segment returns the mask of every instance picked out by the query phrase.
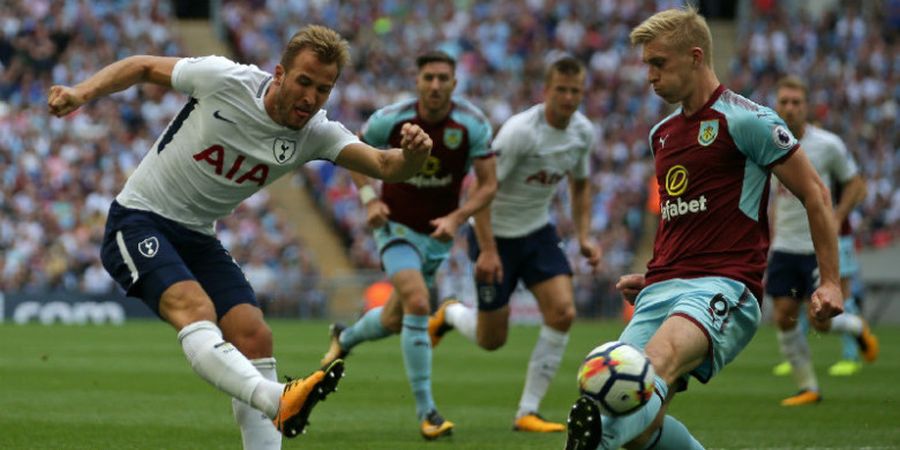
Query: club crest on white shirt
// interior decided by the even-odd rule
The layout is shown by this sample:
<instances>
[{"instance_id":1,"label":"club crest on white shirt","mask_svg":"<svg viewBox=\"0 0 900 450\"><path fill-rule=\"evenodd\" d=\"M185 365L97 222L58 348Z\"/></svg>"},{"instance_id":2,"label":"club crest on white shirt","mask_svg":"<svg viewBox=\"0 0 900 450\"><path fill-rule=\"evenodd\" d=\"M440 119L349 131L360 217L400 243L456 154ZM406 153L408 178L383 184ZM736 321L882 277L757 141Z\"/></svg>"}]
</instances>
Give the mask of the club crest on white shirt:
<instances>
[{"instance_id":1,"label":"club crest on white shirt","mask_svg":"<svg viewBox=\"0 0 900 450\"><path fill-rule=\"evenodd\" d=\"M141 255L145 257L150 258L154 257L157 253L159 249L159 243L158 239L154 235L141 241L138 245L138 249Z\"/></svg>"},{"instance_id":2,"label":"club crest on white shirt","mask_svg":"<svg viewBox=\"0 0 900 450\"><path fill-rule=\"evenodd\" d=\"M273 155L277 163L283 164L291 160L296 151L296 141L280 138L275 138L273 145Z\"/></svg>"}]
</instances>

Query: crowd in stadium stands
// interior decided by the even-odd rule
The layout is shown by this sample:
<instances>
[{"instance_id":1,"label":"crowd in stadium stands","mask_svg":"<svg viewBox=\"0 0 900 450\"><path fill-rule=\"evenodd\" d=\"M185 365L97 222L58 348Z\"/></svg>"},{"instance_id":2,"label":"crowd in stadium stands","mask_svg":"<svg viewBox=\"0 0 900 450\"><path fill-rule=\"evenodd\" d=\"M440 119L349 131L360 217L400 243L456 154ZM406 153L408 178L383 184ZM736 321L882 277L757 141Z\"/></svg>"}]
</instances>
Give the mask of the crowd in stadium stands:
<instances>
[{"instance_id":1,"label":"crowd in stadium stands","mask_svg":"<svg viewBox=\"0 0 900 450\"><path fill-rule=\"evenodd\" d=\"M777 6L778 2L756 1L749 20L739 21L739 44L730 69L730 88L753 100L766 105L774 105L775 87L778 78L786 73L799 74L809 83L810 120L839 135L852 153L868 180L868 197L860 211L853 216L860 244L870 246L885 246L900 236L900 189L896 189L900 178L900 126L900 82L900 1L878 8L878 2L847 2L838 10L825 12L818 18L800 11L789 14Z\"/></svg>"},{"instance_id":2,"label":"crowd in stadium stands","mask_svg":"<svg viewBox=\"0 0 900 450\"><path fill-rule=\"evenodd\" d=\"M66 290L103 294L118 290L99 262L99 248L108 206L155 139L187 100L182 94L152 85L143 85L89 104L63 121L47 114L46 93L51 84L74 84L113 61L134 54L183 55L183 46L171 32L174 18L168 1L105 2L21 0L0 8L0 181L0 292ZM265 192L244 203L234 214L219 224L220 238L242 265L264 304L278 299L287 300L303 314L322 314L324 295L318 289L318 269L290 225L272 210Z\"/></svg>"},{"instance_id":3,"label":"crowd in stadium stands","mask_svg":"<svg viewBox=\"0 0 900 450\"><path fill-rule=\"evenodd\" d=\"M653 172L645 138L650 128L668 109L648 88L638 52L631 48L627 35L634 25L660 8L681 6L678 0L602 0L587 2L524 0L501 2L480 1L350 2L225 1L220 16L237 59L271 71L278 62L282 45L302 23L319 23L335 28L350 40L353 55L326 107L330 116L356 131L376 108L413 95L414 55L436 47L458 57L458 93L475 101L488 115L497 130L506 118L540 100L544 66L559 55L571 52L590 68L583 110L596 126L599 145L593 159L594 202L592 226L605 254L599 276L576 277L576 294L580 309L597 311L599 299L615 299L610 282L630 268L643 225L648 177ZM168 1L108 2L17 0L0 10L0 254L0 290L78 289L105 293L115 288L99 264L98 247L107 206L154 139L185 102L183 95L151 86L132 89L86 106L74 116L61 121L46 114L45 95L50 84L78 82L111 61L133 54L184 55L183 46L171 32L173 16ZM897 134L900 57L896 23L848 2L840 16L830 12L818 18L784 11L778 2L751 1L750 20L738 20L740 36L727 78L731 89L771 106L775 79L788 72L809 78L813 118L844 138L869 180L869 197L856 219L863 245L885 245L900 233L900 166ZM264 300L299 299L306 314L320 312L324 301L313 257L261 194L220 223L220 234ZM346 239L350 256L359 268L378 269L378 259L355 192L346 173L327 162L307 165L304 179ZM457 285L471 276L462 238L444 272L443 286ZM553 205L561 234L571 236L566 188ZM571 261L578 261L576 244L570 243Z\"/></svg>"}]
</instances>

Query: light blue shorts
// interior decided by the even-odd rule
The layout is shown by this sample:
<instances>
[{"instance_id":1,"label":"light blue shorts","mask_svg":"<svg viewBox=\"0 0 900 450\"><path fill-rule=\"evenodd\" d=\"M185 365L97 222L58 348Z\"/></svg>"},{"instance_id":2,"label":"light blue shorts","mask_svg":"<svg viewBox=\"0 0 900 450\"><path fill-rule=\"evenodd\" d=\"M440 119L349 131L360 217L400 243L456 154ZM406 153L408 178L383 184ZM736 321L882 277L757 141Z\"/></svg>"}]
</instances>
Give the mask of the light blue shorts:
<instances>
[{"instance_id":1,"label":"light blue shorts","mask_svg":"<svg viewBox=\"0 0 900 450\"><path fill-rule=\"evenodd\" d=\"M690 374L705 384L726 365L734 359L750 341L758 327L761 315L759 305L755 297L744 284L724 277L703 277L691 279L673 279L655 283L643 289L636 300L633 317L621 335L620 340L643 349L665 320L670 316L677 315L684 317L698 325L707 337L710 345L709 356Z\"/></svg>"},{"instance_id":2,"label":"light blue shorts","mask_svg":"<svg viewBox=\"0 0 900 450\"><path fill-rule=\"evenodd\" d=\"M856 255L855 244L853 236L839 236L839 270L841 278L847 278L851 277L857 273L859 269L859 264Z\"/></svg>"},{"instance_id":3,"label":"light blue shorts","mask_svg":"<svg viewBox=\"0 0 900 450\"><path fill-rule=\"evenodd\" d=\"M382 261L385 272L389 277L402 270L412 269L421 271L428 287L432 287L434 282L434 275L440 266L449 256L454 241L442 242L432 238L428 235L417 232L402 224L396 222L388 221L385 225L375 230L374 235Z\"/></svg>"}]
</instances>

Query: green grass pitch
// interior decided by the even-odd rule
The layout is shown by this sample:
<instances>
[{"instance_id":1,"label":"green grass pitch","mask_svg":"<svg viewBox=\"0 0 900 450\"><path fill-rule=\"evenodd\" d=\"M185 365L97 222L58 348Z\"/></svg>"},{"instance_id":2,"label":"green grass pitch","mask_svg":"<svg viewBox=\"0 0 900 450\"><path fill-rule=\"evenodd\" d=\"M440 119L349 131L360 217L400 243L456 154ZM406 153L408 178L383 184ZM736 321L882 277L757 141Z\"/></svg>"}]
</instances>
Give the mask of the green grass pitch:
<instances>
[{"instance_id":1,"label":"green grass pitch","mask_svg":"<svg viewBox=\"0 0 900 450\"><path fill-rule=\"evenodd\" d=\"M230 400L193 374L180 350L173 330L161 322L147 321L122 326L30 326L0 325L0 449L240 449L240 437L230 412ZM448 440L426 443L419 436L397 336L361 345L347 360L347 374L338 391L314 410L307 434L284 442L284 448L321 449L562 449L564 434L537 435L511 432L512 420L524 379L524 371L538 328L513 326L507 346L496 352L481 351L453 332L434 352L433 387L440 412L456 423L455 434ZM820 405L788 409L779 406L778 401L796 390L790 378L775 378L769 372L778 359L773 329L765 325L742 355L707 386L693 381L689 390L678 396L670 411L684 422L707 448L777 449L798 448L816 449L900 448L900 327L882 326L875 329L882 342L882 357L856 377L830 378L824 370L839 355L839 340L833 336L809 336L825 399ZM575 372L581 358L595 345L615 338L623 325L617 322L579 322L573 329L565 360L541 408L548 419L563 421L576 394ZM279 374L302 376L314 369L327 344L327 322L273 321Z\"/></svg>"}]
</instances>

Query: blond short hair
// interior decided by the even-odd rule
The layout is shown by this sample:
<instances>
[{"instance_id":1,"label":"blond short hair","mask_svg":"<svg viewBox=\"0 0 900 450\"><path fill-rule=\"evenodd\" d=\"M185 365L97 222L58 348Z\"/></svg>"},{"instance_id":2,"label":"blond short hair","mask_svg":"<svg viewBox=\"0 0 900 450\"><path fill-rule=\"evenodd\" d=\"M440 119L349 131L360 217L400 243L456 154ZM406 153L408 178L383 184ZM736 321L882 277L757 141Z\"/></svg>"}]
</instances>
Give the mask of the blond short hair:
<instances>
[{"instance_id":1,"label":"blond short hair","mask_svg":"<svg viewBox=\"0 0 900 450\"><path fill-rule=\"evenodd\" d=\"M329 28L318 25L308 25L293 35L283 52L280 64L285 67L290 67L295 57L304 49L309 49L313 51L321 62L327 64L337 63L339 73L349 63L350 59L349 43L337 32Z\"/></svg>"},{"instance_id":2,"label":"blond short hair","mask_svg":"<svg viewBox=\"0 0 900 450\"><path fill-rule=\"evenodd\" d=\"M776 90L779 90L783 88L795 89L799 90L803 92L804 98L808 98L808 88L806 83L799 77L795 75L787 75L778 80L776 87Z\"/></svg>"},{"instance_id":3,"label":"blond short hair","mask_svg":"<svg viewBox=\"0 0 900 450\"><path fill-rule=\"evenodd\" d=\"M691 5L682 9L671 9L658 12L633 29L630 35L632 45L639 45L648 43L658 38L664 38L670 47L680 50L687 50L694 47L698 47L704 52L704 62L708 67L712 67L713 53L711 32L705 18L701 16L696 8Z\"/></svg>"}]
</instances>

